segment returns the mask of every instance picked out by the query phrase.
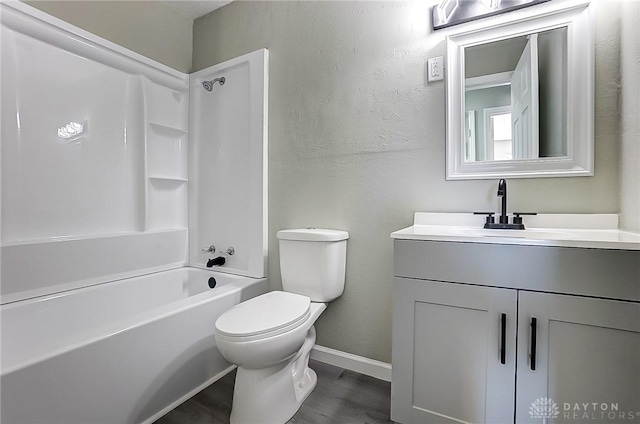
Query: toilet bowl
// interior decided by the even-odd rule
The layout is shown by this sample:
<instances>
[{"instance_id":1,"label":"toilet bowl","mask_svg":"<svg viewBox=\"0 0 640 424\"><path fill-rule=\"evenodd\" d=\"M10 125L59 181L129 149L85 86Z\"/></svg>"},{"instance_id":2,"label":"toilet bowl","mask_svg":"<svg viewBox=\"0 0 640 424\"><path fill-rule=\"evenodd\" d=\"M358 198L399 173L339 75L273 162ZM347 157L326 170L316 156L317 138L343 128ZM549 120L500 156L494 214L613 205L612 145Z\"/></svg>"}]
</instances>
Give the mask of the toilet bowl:
<instances>
[{"instance_id":1,"label":"toilet bowl","mask_svg":"<svg viewBox=\"0 0 640 424\"><path fill-rule=\"evenodd\" d=\"M238 304L220 316L215 324L215 336L218 349L228 361L238 366L236 377L230 423L235 424L284 424L293 416L316 386L317 378L315 372L308 367L309 356L316 339L314 324L329 302L342 294L344 286L347 232L336 230L301 229L280 231L280 261L284 291L273 291Z\"/></svg>"},{"instance_id":2,"label":"toilet bowl","mask_svg":"<svg viewBox=\"0 0 640 424\"><path fill-rule=\"evenodd\" d=\"M313 324L327 306L323 303L312 303L306 296L283 292L274 291L250 300L229 311L222 320L216 321L216 340L218 348L225 358L238 366L235 384L231 423L284 423L290 419L315 387L317 379L315 374L308 366L310 352L315 342L315 331Z\"/></svg>"},{"instance_id":3,"label":"toilet bowl","mask_svg":"<svg viewBox=\"0 0 640 424\"><path fill-rule=\"evenodd\" d=\"M268 367L289 359L299 351L309 331L318 317L326 308L326 304L310 302L308 297L301 295L279 291L273 291L239 304L223 315L216 323L216 339L218 348L223 355L233 363L243 368L252 369Z\"/></svg>"}]
</instances>

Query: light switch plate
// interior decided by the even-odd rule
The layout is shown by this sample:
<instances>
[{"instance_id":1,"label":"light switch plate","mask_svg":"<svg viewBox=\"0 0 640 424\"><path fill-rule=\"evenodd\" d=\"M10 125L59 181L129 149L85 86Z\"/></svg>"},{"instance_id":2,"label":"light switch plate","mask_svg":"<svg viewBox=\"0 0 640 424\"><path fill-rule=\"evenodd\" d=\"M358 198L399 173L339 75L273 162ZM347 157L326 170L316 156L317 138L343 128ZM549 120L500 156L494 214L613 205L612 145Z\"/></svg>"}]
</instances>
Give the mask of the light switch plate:
<instances>
[{"instance_id":1,"label":"light switch plate","mask_svg":"<svg viewBox=\"0 0 640 424\"><path fill-rule=\"evenodd\" d=\"M444 71L443 66L444 62L443 61L443 57L439 56L434 58L428 59L428 82L437 81L443 80Z\"/></svg>"}]
</instances>

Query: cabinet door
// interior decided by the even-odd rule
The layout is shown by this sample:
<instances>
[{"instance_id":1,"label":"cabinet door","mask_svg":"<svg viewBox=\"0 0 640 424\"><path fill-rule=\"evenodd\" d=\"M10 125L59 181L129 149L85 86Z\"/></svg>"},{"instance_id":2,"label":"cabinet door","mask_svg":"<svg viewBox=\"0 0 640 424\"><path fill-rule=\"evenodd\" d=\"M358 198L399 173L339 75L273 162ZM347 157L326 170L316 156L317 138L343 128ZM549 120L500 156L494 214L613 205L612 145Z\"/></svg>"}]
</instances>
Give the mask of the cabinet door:
<instances>
[{"instance_id":1,"label":"cabinet door","mask_svg":"<svg viewBox=\"0 0 640 424\"><path fill-rule=\"evenodd\" d=\"M517 297L516 290L502 289L401 278L394 278L392 397L391 419L401 423L489 423L494 424L513 423L514 417L516 307Z\"/></svg>"},{"instance_id":2,"label":"cabinet door","mask_svg":"<svg viewBox=\"0 0 640 424\"><path fill-rule=\"evenodd\" d=\"M606 423L638 422L640 418L640 303L589 298L574 296L519 292L519 312L516 423L542 423L544 418L547 423L575 423L579 422ZM535 329L531 324L533 317L536 321ZM535 335L535 350L532 342Z\"/></svg>"}]
</instances>

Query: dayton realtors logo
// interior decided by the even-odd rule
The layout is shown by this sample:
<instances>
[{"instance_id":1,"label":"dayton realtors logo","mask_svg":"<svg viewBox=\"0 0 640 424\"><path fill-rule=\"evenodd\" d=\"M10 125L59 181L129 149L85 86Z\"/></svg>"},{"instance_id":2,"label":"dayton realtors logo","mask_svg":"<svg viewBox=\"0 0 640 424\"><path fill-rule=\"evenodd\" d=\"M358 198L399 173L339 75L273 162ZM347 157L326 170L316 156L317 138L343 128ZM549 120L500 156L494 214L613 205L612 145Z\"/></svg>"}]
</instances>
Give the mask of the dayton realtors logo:
<instances>
[{"instance_id":1,"label":"dayton realtors logo","mask_svg":"<svg viewBox=\"0 0 640 424\"><path fill-rule=\"evenodd\" d=\"M560 411L557 404L553 400L549 398L545 398L541 397L532 402L529 410L529 414L532 418L547 419L552 418L556 418L560 415Z\"/></svg>"},{"instance_id":2,"label":"dayton realtors logo","mask_svg":"<svg viewBox=\"0 0 640 424\"><path fill-rule=\"evenodd\" d=\"M562 404L562 418L565 420L575 420L583 422L591 420L600 422L605 421L619 421L640 420L640 412L634 411L620 411L619 403L599 403L595 402L589 403L565 403ZM533 418L542 419L544 423L548 419L554 419L560 417L561 412L558 404L552 398L541 397L532 402L529 408L529 415Z\"/></svg>"},{"instance_id":3,"label":"dayton realtors logo","mask_svg":"<svg viewBox=\"0 0 640 424\"><path fill-rule=\"evenodd\" d=\"M640 420L640 411L621 411L617 402L613 403L605 403L592 402L588 403L563 403L563 415L564 419L570 419L584 421L592 420L600 422L608 420L618 422L632 420Z\"/></svg>"}]
</instances>

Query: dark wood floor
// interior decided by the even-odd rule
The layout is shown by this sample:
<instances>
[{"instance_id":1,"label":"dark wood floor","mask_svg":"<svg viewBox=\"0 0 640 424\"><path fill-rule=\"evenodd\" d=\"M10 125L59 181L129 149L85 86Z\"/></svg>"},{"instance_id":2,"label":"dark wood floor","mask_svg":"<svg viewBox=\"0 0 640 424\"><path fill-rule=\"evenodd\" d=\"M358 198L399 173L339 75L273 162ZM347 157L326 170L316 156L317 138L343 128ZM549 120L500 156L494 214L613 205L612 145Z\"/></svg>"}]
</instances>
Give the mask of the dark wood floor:
<instances>
[{"instance_id":1,"label":"dark wood floor","mask_svg":"<svg viewBox=\"0 0 640 424\"><path fill-rule=\"evenodd\" d=\"M390 383L350 371L312 360L309 365L318 374L318 385L296 414L288 423L292 424L367 424L390 423ZM235 370L161 418L155 424L224 424L229 423L235 375Z\"/></svg>"}]
</instances>

